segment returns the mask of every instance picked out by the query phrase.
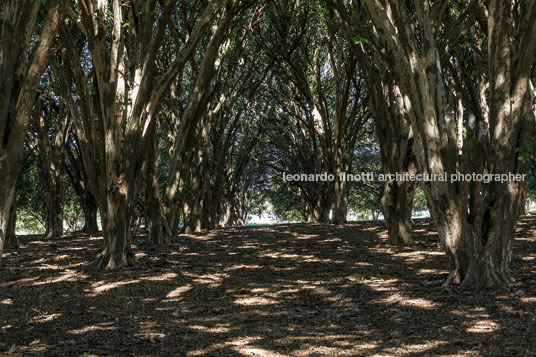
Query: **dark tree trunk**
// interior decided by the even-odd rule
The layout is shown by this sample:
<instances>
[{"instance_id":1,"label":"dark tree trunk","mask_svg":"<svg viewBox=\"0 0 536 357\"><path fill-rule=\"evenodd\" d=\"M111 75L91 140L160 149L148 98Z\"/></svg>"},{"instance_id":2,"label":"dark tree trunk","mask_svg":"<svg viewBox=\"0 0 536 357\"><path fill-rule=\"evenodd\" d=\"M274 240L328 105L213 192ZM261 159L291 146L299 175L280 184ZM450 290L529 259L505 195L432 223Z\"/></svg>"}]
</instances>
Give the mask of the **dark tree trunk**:
<instances>
[{"instance_id":1,"label":"dark tree trunk","mask_svg":"<svg viewBox=\"0 0 536 357\"><path fill-rule=\"evenodd\" d=\"M343 224L347 222L347 216L348 196L349 192L346 181L340 180L338 174L337 174L334 182L333 183L334 190L333 191L333 198L331 208L332 216L330 222L334 224Z\"/></svg>"},{"instance_id":2,"label":"dark tree trunk","mask_svg":"<svg viewBox=\"0 0 536 357\"><path fill-rule=\"evenodd\" d=\"M9 220L12 204L14 197L14 193L15 183L12 184L13 190L0 190L0 203L3 204L0 208L2 210L0 213L0 263L1 265L3 249L6 243L9 227ZM0 176L0 184L2 180Z\"/></svg>"},{"instance_id":3,"label":"dark tree trunk","mask_svg":"<svg viewBox=\"0 0 536 357\"><path fill-rule=\"evenodd\" d=\"M97 218L98 210L98 206L96 200L93 198L89 200L83 200L82 205L84 216L84 225L82 229L83 233L93 234L99 232L98 222Z\"/></svg>"},{"instance_id":4,"label":"dark tree trunk","mask_svg":"<svg viewBox=\"0 0 536 357\"><path fill-rule=\"evenodd\" d=\"M160 172L158 162L159 156L157 151L158 147L158 143L156 133L156 124L152 130L152 140L148 153L145 196L145 207L147 226L149 233L149 239L148 243L151 245L160 246L167 244L169 241L164 233L163 221L162 202L160 190L160 185L159 176Z\"/></svg>"},{"instance_id":5,"label":"dark tree trunk","mask_svg":"<svg viewBox=\"0 0 536 357\"><path fill-rule=\"evenodd\" d=\"M107 201L106 212L103 216L104 249L91 264L85 267L88 269L107 270L111 270L134 265L134 255L131 249L130 220L127 198L123 195L116 193L107 195Z\"/></svg>"},{"instance_id":6,"label":"dark tree trunk","mask_svg":"<svg viewBox=\"0 0 536 357\"><path fill-rule=\"evenodd\" d=\"M411 232L412 230L412 221L411 217L412 211L413 198L415 187L415 182L402 182L394 181L386 184L384 190L384 194L381 201L385 220L388 228L388 232L389 242L396 245L411 245L413 241Z\"/></svg>"},{"instance_id":7,"label":"dark tree trunk","mask_svg":"<svg viewBox=\"0 0 536 357\"><path fill-rule=\"evenodd\" d=\"M49 238L54 237L61 237L63 234L63 184L61 184L61 176L60 180L55 183L49 182L48 189L46 192L46 200L45 205L46 215L45 226L46 228L45 237Z\"/></svg>"},{"instance_id":8,"label":"dark tree trunk","mask_svg":"<svg viewBox=\"0 0 536 357\"><path fill-rule=\"evenodd\" d=\"M14 197L10 210L9 219L9 220L7 228L6 237L6 242L5 247L9 249L17 248L18 247L18 243L16 235L16 201Z\"/></svg>"}]
</instances>

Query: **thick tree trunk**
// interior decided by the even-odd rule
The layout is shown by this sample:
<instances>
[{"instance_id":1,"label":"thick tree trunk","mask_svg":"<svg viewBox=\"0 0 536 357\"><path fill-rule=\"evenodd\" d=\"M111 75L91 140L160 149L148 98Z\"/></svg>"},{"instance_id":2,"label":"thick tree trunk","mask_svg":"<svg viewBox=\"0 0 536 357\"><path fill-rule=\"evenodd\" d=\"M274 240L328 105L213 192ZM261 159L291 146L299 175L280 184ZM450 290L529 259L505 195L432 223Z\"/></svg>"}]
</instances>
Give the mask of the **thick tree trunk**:
<instances>
[{"instance_id":1,"label":"thick tree trunk","mask_svg":"<svg viewBox=\"0 0 536 357\"><path fill-rule=\"evenodd\" d=\"M104 249L90 265L86 266L87 269L108 270L113 270L134 265L134 256L131 249L130 220L129 209L126 195L111 193L107 195L107 201L106 212L103 216Z\"/></svg>"},{"instance_id":2,"label":"thick tree trunk","mask_svg":"<svg viewBox=\"0 0 536 357\"><path fill-rule=\"evenodd\" d=\"M190 200L187 201L184 205L183 211L184 213L184 225L181 232L188 233L201 232L203 228L202 226L203 216L202 218L203 210L203 201L199 197L198 191L194 191Z\"/></svg>"},{"instance_id":3,"label":"thick tree trunk","mask_svg":"<svg viewBox=\"0 0 536 357\"><path fill-rule=\"evenodd\" d=\"M82 205L84 216L84 225L82 229L83 233L93 234L99 232L98 221L97 222L98 207L96 202L93 198L93 201L85 200L82 201Z\"/></svg>"},{"instance_id":4,"label":"thick tree trunk","mask_svg":"<svg viewBox=\"0 0 536 357\"><path fill-rule=\"evenodd\" d=\"M412 231L412 222L411 218L412 210L413 198L415 187L415 182L404 182L394 181L385 184L384 193L381 201L385 220L387 224L389 241L391 244L400 245L410 245L413 243L411 231Z\"/></svg>"},{"instance_id":5,"label":"thick tree trunk","mask_svg":"<svg viewBox=\"0 0 536 357\"><path fill-rule=\"evenodd\" d=\"M332 201L328 198L331 196L324 191L323 192L317 187L312 191L308 193L307 197L311 197L312 198L305 201L305 205L306 221L309 223L331 223L330 214L332 207ZM322 188L322 190L327 190L327 188Z\"/></svg>"},{"instance_id":6,"label":"thick tree trunk","mask_svg":"<svg viewBox=\"0 0 536 357\"><path fill-rule=\"evenodd\" d=\"M413 135L404 113L403 99L398 87L394 83L394 79L390 73L368 66L368 70L371 81L369 82L370 102L375 115L375 127L380 149L383 171L388 174L415 174L417 169L413 152ZM385 183L383 196L381 201L385 220L388 228L389 242L396 245L411 245L413 241L411 236L412 224L411 218L413 199L416 183L409 181L394 180Z\"/></svg>"},{"instance_id":7,"label":"thick tree trunk","mask_svg":"<svg viewBox=\"0 0 536 357\"><path fill-rule=\"evenodd\" d=\"M348 195L347 182L339 179L338 174L334 182L333 181L334 189L333 198L331 208L332 216L330 222L334 224L343 224L347 222L347 217Z\"/></svg>"}]
</instances>

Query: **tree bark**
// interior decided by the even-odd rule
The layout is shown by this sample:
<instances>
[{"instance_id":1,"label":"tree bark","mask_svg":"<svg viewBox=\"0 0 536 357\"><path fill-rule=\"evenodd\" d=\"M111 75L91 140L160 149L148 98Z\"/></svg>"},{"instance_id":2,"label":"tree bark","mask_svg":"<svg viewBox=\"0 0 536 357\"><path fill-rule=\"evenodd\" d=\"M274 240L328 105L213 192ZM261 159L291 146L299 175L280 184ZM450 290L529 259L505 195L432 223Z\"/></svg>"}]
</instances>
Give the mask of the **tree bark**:
<instances>
[{"instance_id":1,"label":"tree bark","mask_svg":"<svg viewBox=\"0 0 536 357\"><path fill-rule=\"evenodd\" d=\"M10 209L14 195L15 186L24 157L23 144L34 107L36 95L35 91L47 63L49 52L56 34L60 16L60 2L52 0L46 2L46 16L40 35L40 39L29 54L30 42L35 34L37 17L39 10L39 3L31 1L25 1L12 0L2 2L2 12L3 16L0 46L0 105L0 185L2 189L0 195L0 264L6 237Z\"/></svg>"},{"instance_id":2,"label":"tree bark","mask_svg":"<svg viewBox=\"0 0 536 357\"><path fill-rule=\"evenodd\" d=\"M405 173L414 174L417 170L413 149L414 138L405 114L404 101L398 87L395 82L393 73L389 68L385 68L382 58L377 52L373 51L367 53L364 49L362 44L357 44L352 40L356 34L356 29L349 19L349 15L345 8L335 1L328 0L328 5L333 8L349 45L366 74L369 99L369 103L374 116L375 129L380 151L383 171L387 174ZM412 226L411 213L415 186L415 182L407 182L391 181L385 183L382 201L383 214L388 227L389 243L407 245L412 244L411 230Z\"/></svg>"},{"instance_id":3,"label":"tree bark","mask_svg":"<svg viewBox=\"0 0 536 357\"><path fill-rule=\"evenodd\" d=\"M10 209L9 219L7 229L6 240L5 247L9 249L17 248L18 247L18 243L16 235L16 200L14 197L12 205Z\"/></svg>"},{"instance_id":4,"label":"tree bark","mask_svg":"<svg viewBox=\"0 0 536 357\"><path fill-rule=\"evenodd\" d=\"M84 215L84 225L82 229L83 233L94 234L99 232L98 221L97 222L98 207L96 201L89 202L88 200L82 202L82 206Z\"/></svg>"},{"instance_id":5,"label":"tree bark","mask_svg":"<svg viewBox=\"0 0 536 357\"><path fill-rule=\"evenodd\" d=\"M383 170L385 174L415 174L417 170L413 150L413 134L405 118L403 100L399 90L388 76L383 76L388 78L383 81L377 80L369 85L372 108L375 113L375 127L381 154ZM385 220L388 228L389 242L396 245L411 245L413 241L411 233L412 227L412 222L411 218L414 192L416 185L414 181L393 180L385 183L383 196L381 201Z\"/></svg>"},{"instance_id":6,"label":"tree bark","mask_svg":"<svg viewBox=\"0 0 536 357\"><path fill-rule=\"evenodd\" d=\"M347 212L348 200L349 188L346 181L341 180L337 177L334 183L333 202L331 206L332 218L331 216L330 222L334 224L343 224L347 222Z\"/></svg>"},{"instance_id":7,"label":"tree bark","mask_svg":"<svg viewBox=\"0 0 536 357\"><path fill-rule=\"evenodd\" d=\"M152 138L148 152L147 169L145 187L145 206L147 225L149 232L149 237L148 244L156 246L163 246L169 242L163 231L163 220L162 203L160 189L160 183L159 179L160 173L158 162L159 160L159 156L157 151L158 147L158 143L156 133L156 125L155 125L151 134Z\"/></svg>"},{"instance_id":8,"label":"tree bark","mask_svg":"<svg viewBox=\"0 0 536 357\"><path fill-rule=\"evenodd\" d=\"M68 136L70 129L70 117L66 112L64 103L60 104L59 113L54 113L48 108L46 108L47 103L37 104L37 116L39 137L38 142L39 154L38 159L40 170L41 183L46 194L45 203L45 226L46 228L45 237L49 238L54 237L61 237L63 234L63 206L64 202L63 183L63 175L65 163L65 154ZM54 120L57 121L54 145L51 144L49 136L49 128ZM57 114L57 119L52 118ZM48 120L44 120L46 115Z\"/></svg>"},{"instance_id":9,"label":"tree bark","mask_svg":"<svg viewBox=\"0 0 536 357\"><path fill-rule=\"evenodd\" d=\"M126 195L114 192L115 193L107 195L107 212L103 216L104 249L90 265L86 266L86 269L109 270L113 270L134 265L134 255L131 249L130 240L130 222L129 209Z\"/></svg>"},{"instance_id":10,"label":"tree bark","mask_svg":"<svg viewBox=\"0 0 536 357\"><path fill-rule=\"evenodd\" d=\"M2 261L2 256L9 228L9 220L11 208L14 197L14 192L15 186L13 183L11 190L0 190L0 202L4 202L4 206L0 206L1 209L3 209L0 213L0 265ZM9 206L5 207L5 203L9 202Z\"/></svg>"},{"instance_id":11,"label":"tree bark","mask_svg":"<svg viewBox=\"0 0 536 357\"><path fill-rule=\"evenodd\" d=\"M412 221L411 217L412 211L413 196L415 188L415 183L409 182L399 182L396 181L387 183L384 187L384 193L381 201L385 220L388 228L388 239L391 244L400 245L410 245L413 243L412 234Z\"/></svg>"}]
</instances>

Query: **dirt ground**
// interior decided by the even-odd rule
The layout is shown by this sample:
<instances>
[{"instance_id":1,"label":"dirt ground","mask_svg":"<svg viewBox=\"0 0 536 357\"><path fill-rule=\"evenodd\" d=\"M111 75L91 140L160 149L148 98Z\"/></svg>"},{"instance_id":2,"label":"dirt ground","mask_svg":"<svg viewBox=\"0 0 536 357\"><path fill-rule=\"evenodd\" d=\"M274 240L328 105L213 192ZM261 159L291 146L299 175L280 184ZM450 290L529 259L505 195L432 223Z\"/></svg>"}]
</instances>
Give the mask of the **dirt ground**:
<instances>
[{"instance_id":1,"label":"dirt ground","mask_svg":"<svg viewBox=\"0 0 536 357\"><path fill-rule=\"evenodd\" d=\"M150 251L142 245L146 237L140 234L133 239L138 265L121 271L86 273L79 268L91 261L102 245L102 237L75 234L52 240L21 236L19 249L6 253L0 271L0 355L97 356L332 356L340 355L387 356L536 356L536 217L523 217L514 246L512 270L517 281L511 291L475 290L446 290L439 287L446 276L446 260L430 222L417 220L415 228L416 245L411 248L394 248L386 245L386 229L379 223L359 223L336 226L302 224L217 230L206 234L178 236L165 251Z\"/></svg>"}]
</instances>

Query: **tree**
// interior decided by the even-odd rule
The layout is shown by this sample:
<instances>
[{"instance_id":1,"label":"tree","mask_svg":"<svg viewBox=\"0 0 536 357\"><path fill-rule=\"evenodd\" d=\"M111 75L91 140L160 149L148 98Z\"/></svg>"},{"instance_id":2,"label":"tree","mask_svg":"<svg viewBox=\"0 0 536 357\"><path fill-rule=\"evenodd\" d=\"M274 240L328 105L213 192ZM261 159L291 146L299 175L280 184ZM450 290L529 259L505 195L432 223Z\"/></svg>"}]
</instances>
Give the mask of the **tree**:
<instances>
[{"instance_id":1,"label":"tree","mask_svg":"<svg viewBox=\"0 0 536 357\"><path fill-rule=\"evenodd\" d=\"M62 34L69 56L72 72L80 102L76 104L69 93L67 99L72 115L80 118L74 127L84 160L91 165L89 175L90 189L98 204L103 222L104 250L88 268L103 269L114 269L133 264L133 255L130 248L130 221L139 189L139 178L145 158L142 148L149 144L151 127L155 125L154 115L159 104L154 77L156 68L155 61L160 42L168 25L169 18L175 6L175 1L168 1L161 8L155 0L146 3L132 2L126 7L117 0L106 2L76 6L70 10L71 19L85 36L91 56L90 64L92 79L90 92L81 58L86 54L76 44L70 33L71 29L64 27Z\"/></svg>"},{"instance_id":2,"label":"tree","mask_svg":"<svg viewBox=\"0 0 536 357\"><path fill-rule=\"evenodd\" d=\"M197 232L204 228L213 228L223 213L218 207L222 202L222 182L225 165L225 156L232 144L241 115L248 101L242 99L251 97L259 83L259 78L247 78L256 72L249 67L242 73L236 73L244 58L244 51L247 41L247 37L263 12L264 2L254 7L250 1L237 1L229 4L213 28L205 46L200 49L200 58L192 58L190 66L192 80L189 88L182 83L183 77L179 77L171 92L168 104L169 115L163 127L167 132L170 162L167 181L163 197L164 231L168 239L177 232L179 214L182 210L184 221L183 232ZM241 89L239 83L246 84ZM223 132L217 133L217 128Z\"/></svg>"},{"instance_id":3,"label":"tree","mask_svg":"<svg viewBox=\"0 0 536 357\"><path fill-rule=\"evenodd\" d=\"M36 95L36 91L42 74L48 62L48 54L56 35L60 17L60 1L54 0L47 1L42 8L38 2L27 0L23 1L13 0L4 0L2 4L2 16L0 50L0 103L0 188L0 252L0 264L15 190L16 181L20 171L23 160L23 144L33 111ZM40 23L39 18L44 12L44 21Z\"/></svg>"},{"instance_id":4,"label":"tree","mask_svg":"<svg viewBox=\"0 0 536 357\"><path fill-rule=\"evenodd\" d=\"M478 29L474 18L483 17L482 35L487 44L489 63L486 73L489 83L482 95L489 107L488 116L467 115L468 136L478 140L470 140L460 149L459 133L464 131L457 127L465 121L455 120L452 89L444 70L446 66L445 59L449 57L441 40L442 20L448 7L448 1L438 1L433 3L413 1L403 2L364 0L362 8L352 8L352 14L366 14L365 21L370 21L375 32L367 31L361 26L353 26L354 31L367 40L381 55L382 61L393 75L404 100L404 109L409 119L415 140L414 151L420 171L430 174L444 174L469 173L471 169L479 168L483 172L495 174L515 173L526 174L528 166L519 158L531 135L534 113L530 111L529 80L534 62L536 40L533 35L535 28L536 5L534 1L516 3L509 1L490 1L486 8L478 1L470 2L460 13L460 19L448 29L447 38L465 33L464 29ZM513 181L471 185L467 182L453 182L449 180L427 182L423 185L438 231L449 261L450 273L445 285L461 283L468 285L478 284L493 285L508 284L511 280L509 269L512 242L519 210L523 183Z\"/></svg>"},{"instance_id":5,"label":"tree","mask_svg":"<svg viewBox=\"0 0 536 357\"><path fill-rule=\"evenodd\" d=\"M414 138L405 111L402 95L393 75L387 67L382 64L382 54L375 48L371 48L361 32L365 30L370 38L372 31L371 24L367 23L361 31L352 26L354 23L350 14L347 9L336 2L328 0L328 4L333 8L350 47L366 74L370 106L373 113L377 139L380 149L383 172L387 174L402 174L406 172L410 174L416 173L417 169L413 151ZM408 245L412 243L411 228L412 228L411 213L412 203L416 182L395 180L389 180L384 183L382 202L382 210L388 227L389 241L394 244L403 244Z\"/></svg>"},{"instance_id":6,"label":"tree","mask_svg":"<svg viewBox=\"0 0 536 357\"><path fill-rule=\"evenodd\" d=\"M64 102L62 101L57 109L56 103L47 103L41 97L36 107L36 123L38 135L37 146L39 152L37 159L42 186L46 195L45 207L46 213L46 237L61 237L63 234L63 203L64 193L63 180L66 146L71 123L71 117L68 113ZM54 127L54 137L50 137L53 129Z\"/></svg>"},{"instance_id":7,"label":"tree","mask_svg":"<svg viewBox=\"0 0 536 357\"><path fill-rule=\"evenodd\" d=\"M347 181L339 179L340 175L351 172L351 168L355 145L363 127L370 116L365 101L365 85L356 61L341 34L333 16L317 2L298 3L290 2L280 2L272 5L271 15L267 26L262 35L265 51L273 58L275 79L280 83L272 95L281 109L275 114L284 118L281 122L288 122L289 140L283 145L297 148L294 161L301 161L305 174L331 174L336 179L325 182L311 182L301 186L305 199L308 222L330 222L338 224L346 222L347 202L350 187ZM281 92L287 94L281 97Z\"/></svg>"}]
</instances>

